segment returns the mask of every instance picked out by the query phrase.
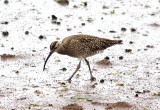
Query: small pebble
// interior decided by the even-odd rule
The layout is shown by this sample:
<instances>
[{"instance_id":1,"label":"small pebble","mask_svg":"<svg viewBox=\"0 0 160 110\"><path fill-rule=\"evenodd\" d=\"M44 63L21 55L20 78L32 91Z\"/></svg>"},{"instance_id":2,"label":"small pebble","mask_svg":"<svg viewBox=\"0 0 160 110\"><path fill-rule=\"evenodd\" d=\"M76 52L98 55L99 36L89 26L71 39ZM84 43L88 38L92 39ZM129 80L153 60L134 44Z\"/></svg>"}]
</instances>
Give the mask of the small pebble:
<instances>
[{"instance_id":1,"label":"small pebble","mask_svg":"<svg viewBox=\"0 0 160 110\"><path fill-rule=\"evenodd\" d=\"M52 20L57 20L57 17L54 15L52 15Z\"/></svg>"},{"instance_id":2,"label":"small pebble","mask_svg":"<svg viewBox=\"0 0 160 110\"><path fill-rule=\"evenodd\" d=\"M78 8L78 6L74 5L73 8Z\"/></svg>"},{"instance_id":3,"label":"small pebble","mask_svg":"<svg viewBox=\"0 0 160 110\"><path fill-rule=\"evenodd\" d=\"M71 31L72 29L71 28L67 28L67 31Z\"/></svg>"},{"instance_id":4,"label":"small pebble","mask_svg":"<svg viewBox=\"0 0 160 110\"><path fill-rule=\"evenodd\" d=\"M11 51L12 50L15 48L11 47Z\"/></svg>"},{"instance_id":5,"label":"small pebble","mask_svg":"<svg viewBox=\"0 0 160 110\"><path fill-rule=\"evenodd\" d=\"M151 91L147 90L143 90L143 93L149 93Z\"/></svg>"},{"instance_id":6,"label":"small pebble","mask_svg":"<svg viewBox=\"0 0 160 110\"><path fill-rule=\"evenodd\" d=\"M8 4L9 2L10 1L6 0L4 2L4 4Z\"/></svg>"},{"instance_id":7,"label":"small pebble","mask_svg":"<svg viewBox=\"0 0 160 110\"><path fill-rule=\"evenodd\" d=\"M57 25L61 25L61 22L57 22Z\"/></svg>"},{"instance_id":8,"label":"small pebble","mask_svg":"<svg viewBox=\"0 0 160 110\"><path fill-rule=\"evenodd\" d=\"M53 107L53 105L52 104L48 104L48 106Z\"/></svg>"},{"instance_id":9,"label":"small pebble","mask_svg":"<svg viewBox=\"0 0 160 110\"><path fill-rule=\"evenodd\" d=\"M36 50L32 50L32 52L36 52Z\"/></svg>"},{"instance_id":10,"label":"small pebble","mask_svg":"<svg viewBox=\"0 0 160 110\"><path fill-rule=\"evenodd\" d=\"M1 47L4 47L4 44L1 44Z\"/></svg>"},{"instance_id":11,"label":"small pebble","mask_svg":"<svg viewBox=\"0 0 160 110\"><path fill-rule=\"evenodd\" d=\"M93 19L92 18L88 18L87 20L89 23L93 22Z\"/></svg>"},{"instance_id":12,"label":"small pebble","mask_svg":"<svg viewBox=\"0 0 160 110\"><path fill-rule=\"evenodd\" d=\"M39 38L40 40L44 38L44 36L40 35Z\"/></svg>"},{"instance_id":13,"label":"small pebble","mask_svg":"<svg viewBox=\"0 0 160 110\"><path fill-rule=\"evenodd\" d=\"M30 33L27 31L25 31L25 35L28 35Z\"/></svg>"},{"instance_id":14,"label":"small pebble","mask_svg":"<svg viewBox=\"0 0 160 110\"><path fill-rule=\"evenodd\" d=\"M127 14L124 12L122 12L122 15Z\"/></svg>"},{"instance_id":15,"label":"small pebble","mask_svg":"<svg viewBox=\"0 0 160 110\"><path fill-rule=\"evenodd\" d=\"M64 68L61 69L64 71L68 70L64 67Z\"/></svg>"},{"instance_id":16,"label":"small pebble","mask_svg":"<svg viewBox=\"0 0 160 110\"><path fill-rule=\"evenodd\" d=\"M115 10L113 10L109 12L111 13L109 14L114 14L115 12Z\"/></svg>"},{"instance_id":17,"label":"small pebble","mask_svg":"<svg viewBox=\"0 0 160 110\"><path fill-rule=\"evenodd\" d=\"M126 28L121 28L121 31L124 31L122 32L126 31Z\"/></svg>"},{"instance_id":18,"label":"small pebble","mask_svg":"<svg viewBox=\"0 0 160 110\"><path fill-rule=\"evenodd\" d=\"M104 79L102 79L101 78L100 83L104 83Z\"/></svg>"},{"instance_id":19,"label":"small pebble","mask_svg":"<svg viewBox=\"0 0 160 110\"><path fill-rule=\"evenodd\" d=\"M62 81L61 85L65 85L64 81L63 83Z\"/></svg>"},{"instance_id":20,"label":"small pebble","mask_svg":"<svg viewBox=\"0 0 160 110\"><path fill-rule=\"evenodd\" d=\"M81 6L85 6L86 7L87 6L87 2L83 2L82 4L81 2Z\"/></svg>"},{"instance_id":21,"label":"small pebble","mask_svg":"<svg viewBox=\"0 0 160 110\"><path fill-rule=\"evenodd\" d=\"M148 45L145 47L150 48L154 48L154 46Z\"/></svg>"},{"instance_id":22,"label":"small pebble","mask_svg":"<svg viewBox=\"0 0 160 110\"><path fill-rule=\"evenodd\" d=\"M137 30L133 28L129 29L132 31L130 32L135 32Z\"/></svg>"},{"instance_id":23,"label":"small pebble","mask_svg":"<svg viewBox=\"0 0 160 110\"><path fill-rule=\"evenodd\" d=\"M58 4L62 5L63 6L69 5L69 1L67 0L56 0Z\"/></svg>"},{"instance_id":24,"label":"small pebble","mask_svg":"<svg viewBox=\"0 0 160 110\"><path fill-rule=\"evenodd\" d=\"M143 34L143 36L148 36L148 34Z\"/></svg>"},{"instance_id":25,"label":"small pebble","mask_svg":"<svg viewBox=\"0 0 160 110\"><path fill-rule=\"evenodd\" d=\"M136 91L135 93L139 94L143 92L140 91Z\"/></svg>"},{"instance_id":26,"label":"small pebble","mask_svg":"<svg viewBox=\"0 0 160 110\"><path fill-rule=\"evenodd\" d=\"M34 93L38 95L42 93L38 90L35 90Z\"/></svg>"},{"instance_id":27,"label":"small pebble","mask_svg":"<svg viewBox=\"0 0 160 110\"><path fill-rule=\"evenodd\" d=\"M133 44L133 41L130 41L129 44Z\"/></svg>"},{"instance_id":28,"label":"small pebble","mask_svg":"<svg viewBox=\"0 0 160 110\"><path fill-rule=\"evenodd\" d=\"M84 6L87 6L87 2L84 2Z\"/></svg>"},{"instance_id":29,"label":"small pebble","mask_svg":"<svg viewBox=\"0 0 160 110\"><path fill-rule=\"evenodd\" d=\"M123 56L120 56L119 59L122 60L123 58Z\"/></svg>"},{"instance_id":30,"label":"small pebble","mask_svg":"<svg viewBox=\"0 0 160 110\"><path fill-rule=\"evenodd\" d=\"M149 48L152 46L148 45L145 47Z\"/></svg>"},{"instance_id":31,"label":"small pebble","mask_svg":"<svg viewBox=\"0 0 160 110\"><path fill-rule=\"evenodd\" d=\"M139 51L141 51L141 49L136 50Z\"/></svg>"},{"instance_id":32,"label":"small pebble","mask_svg":"<svg viewBox=\"0 0 160 110\"><path fill-rule=\"evenodd\" d=\"M16 74L19 74L19 71L15 71Z\"/></svg>"},{"instance_id":33,"label":"small pebble","mask_svg":"<svg viewBox=\"0 0 160 110\"><path fill-rule=\"evenodd\" d=\"M149 50L145 48L144 50L146 51Z\"/></svg>"},{"instance_id":34,"label":"small pebble","mask_svg":"<svg viewBox=\"0 0 160 110\"><path fill-rule=\"evenodd\" d=\"M108 9L109 7L105 5L104 4L102 8L104 9Z\"/></svg>"},{"instance_id":35,"label":"small pebble","mask_svg":"<svg viewBox=\"0 0 160 110\"><path fill-rule=\"evenodd\" d=\"M109 57L107 56L104 58L107 60L109 60Z\"/></svg>"},{"instance_id":36,"label":"small pebble","mask_svg":"<svg viewBox=\"0 0 160 110\"><path fill-rule=\"evenodd\" d=\"M54 15L52 15L52 23L56 23L57 19L58 18Z\"/></svg>"},{"instance_id":37,"label":"small pebble","mask_svg":"<svg viewBox=\"0 0 160 110\"><path fill-rule=\"evenodd\" d=\"M97 87L94 85L89 86L92 88L93 88Z\"/></svg>"},{"instance_id":38,"label":"small pebble","mask_svg":"<svg viewBox=\"0 0 160 110\"><path fill-rule=\"evenodd\" d=\"M132 49L125 49L126 54L127 53L132 52Z\"/></svg>"},{"instance_id":39,"label":"small pebble","mask_svg":"<svg viewBox=\"0 0 160 110\"><path fill-rule=\"evenodd\" d=\"M9 32L8 31L4 31L3 33L2 31L2 34L4 37L9 35Z\"/></svg>"},{"instance_id":40,"label":"small pebble","mask_svg":"<svg viewBox=\"0 0 160 110\"><path fill-rule=\"evenodd\" d=\"M138 94L136 94L135 97L138 97Z\"/></svg>"},{"instance_id":41,"label":"small pebble","mask_svg":"<svg viewBox=\"0 0 160 110\"><path fill-rule=\"evenodd\" d=\"M122 83L118 83L117 86L124 86L124 84Z\"/></svg>"},{"instance_id":42,"label":"small pebble","mask_svg":"<svg viewBox=\"0 0 160 110\"><path fill-rule=\"evenodd\" d=\"M112 31L108 31L111 33L116 33L116 31L110 30Z\"/></svg>"},{"instance_id":43,"label":"small pebble","mask_svg":"<svg viewBox=\"0 0 160 110\"><path fill-rule=\"evenodd\" d=\"M80 25L85 26L85 23L83 23Z\"/></svg>"},{"instance_id":44,"label":"small pebble","mask_svg":"<svg viewBox=\"0 0 160 110\"><path fill-rule=\"evenodd\" d=\"M60 40L59 36L58 38L57 36L56 40Z\"/></svg>"},{"instance_id":45,"label":"small pebble","mask_svg":"<svg viewBox=\"0 0 160 110\"><path fill-rule=\"evenodd\" d=\"M6 21L0 23L2 24L6 24L7 26L8 22Z\"/></svg>"}]
</instances>

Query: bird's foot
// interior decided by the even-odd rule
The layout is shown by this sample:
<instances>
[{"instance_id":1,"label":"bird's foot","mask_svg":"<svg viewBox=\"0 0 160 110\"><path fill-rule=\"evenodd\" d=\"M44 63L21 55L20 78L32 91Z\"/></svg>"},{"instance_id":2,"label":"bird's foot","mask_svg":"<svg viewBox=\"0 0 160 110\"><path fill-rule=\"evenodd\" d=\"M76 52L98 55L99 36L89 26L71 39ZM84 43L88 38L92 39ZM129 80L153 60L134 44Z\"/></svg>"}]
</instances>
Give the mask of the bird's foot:
<instances>
[{"instance_id":1,"label":"bird's foot","mask_svg":"<svg viewBox=\"0 0 160 110\"><path fill-rule=\"evenodd\" d=\"M70 82L71 84L71 79L70 78L67 80L69 84Z\"/></svg>"},{"instance_id":2,"label":"bird's foot","mask_svg":"<svg viewBox=\"0 0 160 110\"><path fill-rule=\"evenodd\" d=\"M96 79L96 78L92 76L90 80L93 81L97 80Z\"/></svg>"}]
</instances>

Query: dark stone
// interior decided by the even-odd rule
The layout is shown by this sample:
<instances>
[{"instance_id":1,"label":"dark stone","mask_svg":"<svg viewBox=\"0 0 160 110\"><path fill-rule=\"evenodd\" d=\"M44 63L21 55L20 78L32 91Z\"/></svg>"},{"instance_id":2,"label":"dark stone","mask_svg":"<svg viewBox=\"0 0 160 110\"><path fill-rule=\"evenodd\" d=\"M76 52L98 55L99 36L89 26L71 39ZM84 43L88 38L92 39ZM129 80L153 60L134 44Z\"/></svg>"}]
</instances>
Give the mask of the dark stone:
<instances>
[{"instance_id":1,"label":"dark stone","mask_svg":"<svg viewBox=\"0 0 160 110\"><path fill-rule=\"evenodd\" d=\"M8 36L9 34L9 32L7 31L5 31L3 32L2 33L3 36Z\"/></svg>"},{"instance_id":2,"label":"dark stone","mask_svg":"<svg viewBox=\"0 0 160 110\"><path fill-rule=\"evenodd\" d=\"M109 57L107 56L104 58L107 60L109 60Z\"/></svg>"},{"instance_id":3,"label":"dark stone","mask_svg":"<svg viewBox=\"0 0 160 110\"><path fill-rule=\"evenodd\" d=\"M135 97L138 97L138 94L136 94Z\"/></svg>"},{"instance_id":4,"label":"dark stone","mask_svg":"<svg viewBox=\"0 0 160 110\"><path fill-rule=\"evenodd\" d=\"M111 33L116 33L116 31L110 30L112 31L108 31Z\"/></svg>"},{"instance_id":5,"label":"dark stone","mask_svg":"<svg viewBox=\"0 0 160 110\"><path fill-rule=\"evenodd\" d=\"M100 83L104 83L104 79L102 79L101 78Z\"/></svg>"},{"instance_id":6,"label":"dark stone","mask_svg":"<svg viewBox=\"0 0 160 110\"><path fill-rule=\"evenodd\" d=\"M6 0L4 2L4 4L8 4L9 2L10 1Z\"/></svg>"},{"instance_id":7,"label":"dark stone","mask_svg":"<svg viewBox=\"0 0 160 110\"><path fill-rule=\"evenodd\" d=\"M44 38L44 36L40 35L39 38L40 40Z\"/></svg>"},{"instance_id":8,"label":"dark stone","mask_svg":"<svg viewBox=\"0 0 160 110\"><path fill-rule=\"evenodd\" d=\"M123 56L120 56L119 59L122 60L123 58Z\"/></svg>"},{"instance_id":9,"label":"dark stone","mask_svg":"<svg viewBox=\"0 0 160 110\"><path fill-rule=\"evenodd\" d=\"M121 31L126 31L128 29L125 28L121 28Z\"/></svg>"},{"instance_id":10,"label":"dark stone","mask_svg":"<svg viewBox=\"0 0 160 110\"><path fill-rule=\"evenodd\" d=\"M133 44L133 41L130 41L129 44Z\"/></svg>"},{"instance_id":11,"label":"dark stone","mask_svg":"<svg viewBox=\"0 0 160 110\"><path fill-rule=\"evenodd\" d=\"M68 70L64 67L64 68L61 69L64 71Z\"/></svg>"},{"instance_id":12,"label":"dark stone","mask_svg":"<svg viewBox=\"0 0 160 110\"><path fill-rule=\"evenodd\" d=\"M137 30L134 28L129 29L132 31L130 32L135 32Z\"/></svg>"},{"instance_id":13,"label":"dark stone","mask_svg":"<svg viewBox=\"0 0 160 110\"><path fill-rule=\"evenodd\" d=\"M25 35L28 35L30 33L27 31L26 30Z\"/></svg>"},{"instance_id":14,"label":"dark stone","mask_svg":"<svg viewBox=\"0 0 160 110\"><path fill-rule=\"evenodd\" d=\"M85 23L83 23L80 25L85 26Z\"/></svg>"}]
</instances>

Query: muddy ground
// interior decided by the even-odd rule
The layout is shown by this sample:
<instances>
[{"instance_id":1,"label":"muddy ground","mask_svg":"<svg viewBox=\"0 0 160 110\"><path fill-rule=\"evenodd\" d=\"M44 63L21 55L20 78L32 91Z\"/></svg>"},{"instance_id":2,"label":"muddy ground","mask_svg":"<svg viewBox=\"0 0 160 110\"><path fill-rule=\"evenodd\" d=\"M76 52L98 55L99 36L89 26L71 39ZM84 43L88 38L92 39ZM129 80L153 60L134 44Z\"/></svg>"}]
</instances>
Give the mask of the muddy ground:
<instances>
[{"instance_id":1,"label":"muddy ground","mask_svg":"<svg viewBox=\"0 0 160 110\"><path fill-rule=\"evenodd\" d=\"M115 0L117 1L109 0L78 0L80 1L73 0L63 3L52 0L1 0L0 3L0 59L0 109L5 110L26 110L30 109L35 110L113 110L160 110L160 27L160 0ZM44 61L49 52L49 47L51 42L56 40L60 41L67 36L77 34L85 34L97 36L104 38L119 40L119 39L123 40L123 44L114 46L107 49L104 52L88 58L95 77L97 81L91 82L88 68L84 61L82 63L81 68L73 78L71 84L66 81L71 75L77 66L79 60L71 57L54 53L49 60L46 66L46 70L43 72L43 67Z\"/></svg>"}]
</instances>

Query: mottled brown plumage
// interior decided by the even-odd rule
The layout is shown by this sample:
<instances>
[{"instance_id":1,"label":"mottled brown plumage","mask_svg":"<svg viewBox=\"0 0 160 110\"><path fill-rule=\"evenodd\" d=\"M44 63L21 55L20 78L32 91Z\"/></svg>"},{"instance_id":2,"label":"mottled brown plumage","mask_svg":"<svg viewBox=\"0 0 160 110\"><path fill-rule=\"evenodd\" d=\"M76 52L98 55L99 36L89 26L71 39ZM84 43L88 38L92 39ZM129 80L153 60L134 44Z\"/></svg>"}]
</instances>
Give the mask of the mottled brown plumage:
<instances>
[{"instance_id":1,"label":"mottled brown plumage","mask_svg":"<svg viewBox=\"0 0 160 110\"><path fill-rule=\"evenodd\" d=\"M116 44L122 44L122 40L111 40L88 35L74 35L64 38L62 42L60 43L57 41L52 42L50 46L50 53L47 58L45 62L43 70L45 69L45 64L46 66L47 61L52 54L54 52L58 52L56 53L67 55L73 57L79 58L80 60L79 64L76 69L76 70L68 80L70 82L75 73L79 70L82 58L83 59L85 59L85 61L87 64L88 65L91 77L91 80L95 80L95 79L92 74L90 67L89 62L86 58L90 56L94 55L102 51L107 48Z\"/></svg>"}]
</instances>

